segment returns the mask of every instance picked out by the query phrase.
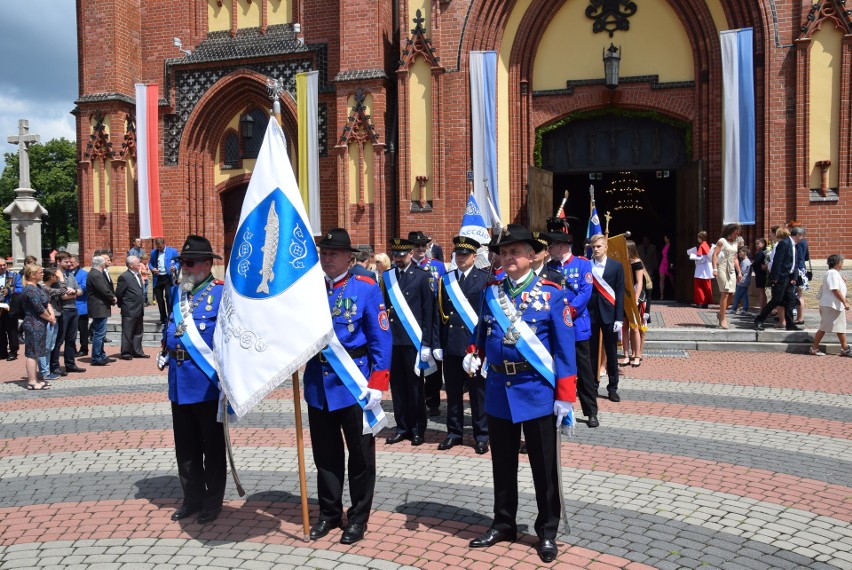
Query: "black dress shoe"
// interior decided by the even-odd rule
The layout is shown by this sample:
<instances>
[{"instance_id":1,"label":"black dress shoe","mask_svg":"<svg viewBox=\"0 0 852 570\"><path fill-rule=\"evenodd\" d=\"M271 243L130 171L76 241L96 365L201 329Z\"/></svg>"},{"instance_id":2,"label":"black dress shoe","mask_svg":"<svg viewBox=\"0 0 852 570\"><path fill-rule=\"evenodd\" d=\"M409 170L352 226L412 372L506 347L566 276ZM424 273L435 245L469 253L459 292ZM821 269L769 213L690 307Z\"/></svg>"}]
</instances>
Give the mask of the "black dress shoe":
<instances>
[{"instance_id":1,"label":"black dress shoe","mask_svg":"<svg viewBox=\"0 0 852 570\"><path fill-rule=\"evenodd\" d=\"M489 448L489 443L486 441L477 441L475 445L475 452L480 455L488 452Z\"/></svg>"},{"instance_id":2,"label":"black dress shoe","mask_svg":"<svg viewBox=\"0 0 852 570\"><path fill-rule=\"evenodd\" d=\"M409 436L403 433L397 433L385 439L387 444L395 444L407 439L409 439Z\"/></svg>"},{"instance_id":3,"label":"black dress shoe","mask_svg":"<svg viewBox=\"0 0 852 570\"><path fill-rule=\"evenodd\" d=\"M617 391L613 390L614 391L609 391L608 397L610 401L615 402L620 402L621 400L620 396L618 395Z\"/></svg>"},{"instance_id":4,"label":"black dress shoe","mask_svg":"<svg viewBox=\"0 0 852 570\"><path fill-rule=\"evenodd\" d=\"M131 355L127 354L123 354L119 357L123 360L132 360L133 358Z\"/></svg>"},{"instance_id":5,"label":"black dress shoe","mask_svg":"<svg viewBox=\"0 0 852 570\"><path fill-rule=\"evenodd\" d=\"M543 562L550 563L556 559L558 551L556 543L553 539L544 538L539 541L536 548L539 556Z\"/></svg>"},{"instance_id":6,"label":"black dress shoe","mask_svg":"<svg viewBox=\"0 0 852 570\"><path fill-rule=\"evenodd\" d=\"M201 511L196 521L200 524L206 524L211 522L215 520L219 515L221 511L221 507L217 507L213 508L206 508Z\"/></svg>"},{"instance_id":7,"label":"black dress shoe","mask_svg":"<svg viewBox=\"0 0 852 570\"><path fill-rule=\"evenodd\" d=\"M197 506L189 506L183 505L176 510L171 516L171 521L177 521L185 518L199 511L201 507Z\"/></svg>"},{"instance_id":8,"label":"black dress shoe","mask_svg":"<svg viewBox=\"0 0 852 570\"><path fill-rule=\"evenodd\" d=\"M414 446L418 446L423 444L424 440L423 436L416 435L411 438L411 445Z\"/></svg>"},{"instance_id":9,"label":"black dress shoe","mask_svg":"<svg viewBox=\"0 0 852 570\"><path fill-rule=\"evenodd\" d=\"M53 370L52 369L51 373L56 374L60 376L67 376L67 372L64 370L60 368L57 368Z\"/></svg>"},{"instance_id":10,"label":"black dress shoe","mask_svg":"<svg viewBox=\"0 0 852 570\"><path fill-rule=\"evenodd\" d=\"M438 450L446 450L450 449L455 446L459 442L454 438L448 437L438 445Z\"/></svg>"},{"instance_id":11,"label":"black dress shoe","mask_svg":"<svg viewBox=\"0 0 852 570\"><path fill-rule=\"evenodd\" d=\"M310 538L313 540L317 540L327 535L332 530L340 527L340 521L321 520L310 529Z\"/></svg>"},{"instance_id":12,"label":"black dress shoe","mask_svg":"<svg viewBox=\"0 0 852 570\"><path fill-rule=\"evenodd\" d=\"M504 531L491 528L483 535L473 540L468 544L472 548L478 548L489 547L500 542L514 542L516 539L516 533L511 531Z\"/></svg>"},{"instance_id":13,"label":"black dress shoe","mask_svg":"<svg viewBox=\"0 0 852 570\"><path fill-rule=\"evenodd\" d=\"M81 373L86 372L86 369L75 365L70 367L66 366L65 370L68 372L77 373Z\"/></svg>"},{"instance_id":14,"label":"black dress shoe","mask_svg":"<svg viewBox=\"0 0 852 570\"><path fill-rule=\"evenodd\" d=\"M350 545L363 539L367 526L365 523L350 523L345 528L340 540L340 543Z\"/></svg>"},{"instance_id":15,"label":"black dress shoe","mask_svg":"<svg viewBox=\"0 0 852 570\"><path fill-rule=\"evenodd\" d=\"M80 357L87 356L88 354L88 350L81 350L76 352L76 357Z\"/></svg>"},{"instance_id":16,"label":"black dress shoe","mask_svg":"<svg viewBox=\"0 0 852 570\"><path fill-rule=\"evenodd\" d=\"M428 415L431 417L435 417L440 415L440 411L439 407L432 407L428 409Z\"/></svg>"},{"instance_id":17,"label":"black dress shoe","mask_svg":"<svg viewBox=\"0 0 852 570\"><path fill-rule=\"evenodd\" d=\"M147 359L151 357L149 354L139 354L131 356L134 358L142 358Z\"/></svg>"},{"instance_id":18,"label":"black dress shoe","mask_svg":"<svg viewBox=\"0 0 852 570\"><path fill-rule=\"evenodd\" d=\"M600 426L599 421L596 415L593 415L588 418L587 422L587 426L590 428L595 428Z\"/></svg>"},{"instance_id":19,"label":"black dress shoe","mask_svg":"<svg viewBox=\"0 0 852 570\"><path fill-rule=\"evenodd\" d=\"M803 330L802 328L795 325L791 325L793 326L787 326L785 330L790 331L799 331Z\"/></svg>"},{"instance_id":20,"label":"black dress shoe","mask_svg":"<svg viewBox=\"0 0 852 570\"><path fill-rule=\"evenodd\" d=\"M755 321L754 328L758 331L764 331L765 327L763 321Z\"/></svg>"}]
</instances>

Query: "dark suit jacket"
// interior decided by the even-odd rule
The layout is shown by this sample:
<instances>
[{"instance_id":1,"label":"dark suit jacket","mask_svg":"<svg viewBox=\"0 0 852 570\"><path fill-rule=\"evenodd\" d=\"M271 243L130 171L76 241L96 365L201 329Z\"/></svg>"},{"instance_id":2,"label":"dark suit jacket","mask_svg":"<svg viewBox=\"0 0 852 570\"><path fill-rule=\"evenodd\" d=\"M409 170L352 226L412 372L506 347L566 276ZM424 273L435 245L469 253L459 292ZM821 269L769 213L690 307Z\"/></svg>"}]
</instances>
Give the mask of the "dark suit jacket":
<instances>
[{"instance_id":1,"label":"dark suit jacket","mask_svg":"<svg viewBox=\"0 0 852 570\"><path fill-rule=\"evenodd\" d=\"M611 324L616 321L624 321L624 271L622 265L614 259L608 257L604 266L603 279L615 291L615 307L598 292L597 287L593 285L593 292L587 308L592 323L599 324ZM591 265L594 269L594 260Z\"/></svg>"},{"instance_id":2,"label":"dark suit jacket","mask_svg":"<svg viewBox=\"0 0 852 570\"><path fill-rule=\"evenodd\" d=\"M432 278L430 273L418 267L412 262L404 273L400 275L398 279L401 291L422 331L423 347L431 348L437 344L437 339L433 339L433 332L434 321L436 317L435 296L429 282ZM386 289L389 280L386 276L383 280L383 288L386 301L393 339L393 345L412 346L412 343L401 322L396 309L390 299ZM397 268L393 267L386 272L395 272Z\"/></svg>"},{"instance_id":3,"label":"dark suit jacket","mask_svg":"<svg viewBox=\"0 0 852 570\"><path fill-rule=\"evenodd\" d=\"M438 319L440 323L440 345L445 355L464 356L467 348L472 342L472 331L468 330L458 310L451 301L442 278L438 288L440 303ZM460 285L462 292L477 315L481 313L482 294L489 279L488 273L478 268L473 267ZM447 318L446 323L443 317Z\"/></svg>"},{"instance_id":4,"label":"dark suit jacket","mask_svg":"<svg viewBox=\"0 0 852 570\"><path fill-rule=\"evenodd\" d=\"M793 256L793 241L788 237L777 243L768 280L771 283L789 279L790 274L796 269L793 265L794 261Z\"/></svg>"},{"instance_id":5,"label":"dark suit jacket","mask_svg":"<svg viewBox=\"0 0 852 570\"><path fill-rule=\"evenodd\" d=\"M137 281L134 273L128 270L119 276L116 288L116 296L118 305L121 309L121 315L124 317L142 317L144 310L144 291Z\"/></svg>"},{"instance_id":6,"label":"dark suit jacket","mask_svg":"<svg viewBox=\"0 0 852 570\"><path fill-rule=\"evenodd\" d=\"M93 319L110 317L111 312L111 306L116 303L115 295L101 270L93 269L89 274L87 281L88 297L88 309L89 317Z\"/></svg>"}]
</instances>

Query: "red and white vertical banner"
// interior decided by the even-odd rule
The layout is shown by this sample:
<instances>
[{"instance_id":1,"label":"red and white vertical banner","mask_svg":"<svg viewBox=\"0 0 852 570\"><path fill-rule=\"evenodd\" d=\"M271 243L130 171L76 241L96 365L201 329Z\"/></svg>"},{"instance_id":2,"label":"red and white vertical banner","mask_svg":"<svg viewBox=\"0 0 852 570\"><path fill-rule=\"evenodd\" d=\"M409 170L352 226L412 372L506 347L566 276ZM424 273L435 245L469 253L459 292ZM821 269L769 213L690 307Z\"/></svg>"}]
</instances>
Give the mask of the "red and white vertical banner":
<instances>
[{"instance_id":1,"label":"red and white vertical banner","mask_svg":"<svg viewBox=\"0 0 852 570\"><path fill-rule=\"evenodd\" d=\"M135 84L136 106L137 173L140 229L139 236L144 239L163 236L160 196L159 174L158 102L158 84Z\"/></svg>"}]
</instances>

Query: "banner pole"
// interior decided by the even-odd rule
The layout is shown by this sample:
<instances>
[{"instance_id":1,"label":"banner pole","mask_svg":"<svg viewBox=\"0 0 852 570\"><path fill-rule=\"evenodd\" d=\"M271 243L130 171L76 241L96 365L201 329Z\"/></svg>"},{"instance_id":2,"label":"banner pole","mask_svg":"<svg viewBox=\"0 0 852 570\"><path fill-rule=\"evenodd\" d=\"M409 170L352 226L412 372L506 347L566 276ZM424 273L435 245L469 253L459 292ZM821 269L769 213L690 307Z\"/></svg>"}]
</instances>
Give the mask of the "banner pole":
<instances>
[{"instance_id":1,"label":"banner pole","mask_svg":"<svg viewBox=\"0 0 852 570\"><path fill-rule=\"evenodd\" d=\"M292 378L296 431L296 442L301 502L304 538L305 542L309 542L309 521L307 489L304 447L304 439L302 427L302 415L300 401L300 394L298 373L294 371Z\"/></svg>"}]
</instances>

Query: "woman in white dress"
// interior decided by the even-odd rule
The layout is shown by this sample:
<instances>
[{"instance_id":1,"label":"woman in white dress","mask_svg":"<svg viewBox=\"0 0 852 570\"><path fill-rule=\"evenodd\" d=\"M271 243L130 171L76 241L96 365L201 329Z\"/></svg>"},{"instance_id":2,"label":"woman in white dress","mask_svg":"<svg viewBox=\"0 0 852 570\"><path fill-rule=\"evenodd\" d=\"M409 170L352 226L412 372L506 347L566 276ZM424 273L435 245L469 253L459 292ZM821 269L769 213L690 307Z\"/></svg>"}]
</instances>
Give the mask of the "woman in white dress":
<instances>
[{"instance_id":1,"label":"woman in white dress","mask_svg":"<svg viewBox=\"0 0 852 570\"><path fill-rule=\"evenodd\" d=\"M843 267L843 257L838 254L832 254L827 261L828 269L818 296L821 321L820 326L814 337L814 341L808 352L812 355L821 356L826 355L818 348L826 332L832 332L837 334L841 347L840 356L852 357L852 348L847 344L846 335L846 311L850 310L850 304L846 297L847 289L845 280L840 271Z\"/></svg>"}]
</instances>

